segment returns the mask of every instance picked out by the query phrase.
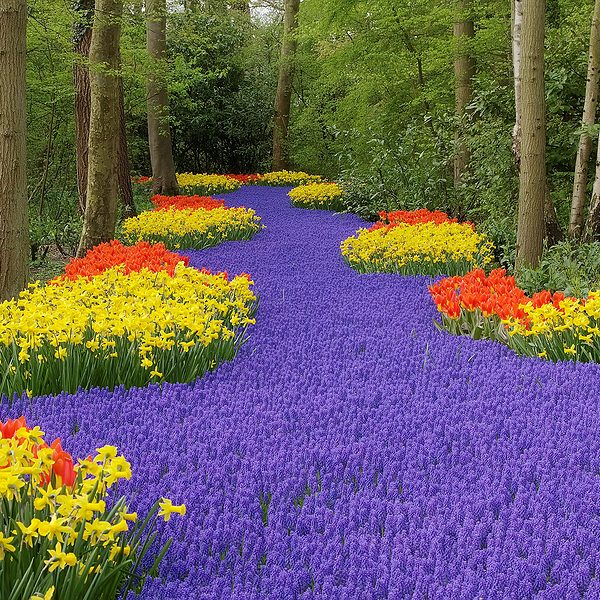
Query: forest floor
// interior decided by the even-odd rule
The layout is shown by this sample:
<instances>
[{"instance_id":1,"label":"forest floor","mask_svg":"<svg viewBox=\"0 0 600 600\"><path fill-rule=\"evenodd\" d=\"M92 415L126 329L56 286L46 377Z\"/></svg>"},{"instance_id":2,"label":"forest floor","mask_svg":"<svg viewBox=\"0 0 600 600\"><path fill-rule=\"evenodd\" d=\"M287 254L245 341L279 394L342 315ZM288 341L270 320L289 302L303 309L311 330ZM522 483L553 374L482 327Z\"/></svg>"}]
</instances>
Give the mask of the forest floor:
<instances>
[{"instance_id":1,"label":"forest floor","mask_svg":"<svg viewBox=\"0 0 600 600\"><path fill-rule=\"evenodd\" d=\"M397 598L453 598L599 597L600 415L598 408L600 366L521 359L499 344L451 336L435 329L436 309L427 292L427 278L357 274L343 263L338 244L364 224L355 216L292 208L284 188L246 187L226 197L228 204L255 208L267 227L250 241L227 243L209 250L188 252L193 266L251 274L260 300L257 321L238 357L193 384L109 391L97 390L17 402L10 411L58 436L74 456L85 456L102 444L115 444L132 463L134 477L122 490L132 498L131 507L143 512L161 495L187 504L187 515L160 526L161 535L175 537L156 580L147 580L142 599L176 599Z\"/></svg>"}]
</instances>

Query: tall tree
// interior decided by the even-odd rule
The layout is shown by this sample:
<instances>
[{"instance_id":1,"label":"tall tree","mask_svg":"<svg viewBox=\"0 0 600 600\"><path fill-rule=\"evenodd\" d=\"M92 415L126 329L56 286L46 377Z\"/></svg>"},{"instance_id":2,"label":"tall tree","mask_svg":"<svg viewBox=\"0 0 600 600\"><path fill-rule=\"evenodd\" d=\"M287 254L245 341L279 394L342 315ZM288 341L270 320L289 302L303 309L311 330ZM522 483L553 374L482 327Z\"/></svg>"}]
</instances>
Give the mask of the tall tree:
<instances>
[{"instance_id":1,"label":"tall tree","mask_svg":"<svg viewBox=\"0 0 600 600\"><path fill-rule=\"evenodd\" d=\"M119 141L119 77L120 55L119 50L123 4L123 0L96 0L89 54L90 100L90 122L88 152L88 168L84 224L77 255L82 255L97 244L111 240L115 234L117 196L118 192L117 171Z\"/></svg>"},{"instance_id":2,"label":"tall tree","mask_svg":"<svg viewBox=\"0 0 600 600\"><path fill-rule=\"evenodd\" d=\"M586 223L585 233L587 238L593 240L600 240L600 137L599 135L597 152L595 177L589 211Z\"/></svg>"},{"instance_id":3,"label":"tall tree","mask_svg":"<svg viewBox=\"0 0 600 600\"><path fill-rule=\"evenodd\" d=\"M546 0L522 0L523 8L521 70L521 109L522 139L521 154L516 266L536 266L542 254L545 228L544 210L546 183L545 153L546 137L544 70L544 49Z\"/></svg>"},{"instance_id":4,"label":"tall tree","mask_svg":"<svg viewBox=\"0 0 600 600\"><path fill-rule=\"evenodd\" d=\"M521 155L521 35L523 15L523 0L513 0L512 5L512 50L513 72L515 103L515 122L512 135L513 143L512 145L516 163L519 166Z\"/></svg>"},{"instance_id":5,"label":"tall tree","mask_svg":"<svg viewBox=\"0 0 600 600\"><path fill-rule=\"evenodd\" d=\"M512 133L512 148L516 166L520 170L521 154L521 137L522 133L521 122L521 35L523 16L523 0L513 0L512 5L512 53L515 107L515 121ZM544 208L545 236L549 245L553 245L562 239L563 235L557 216L549 184L547 180L545 186Z\"/></svg>"},{"instance_id":6,"label":"tall tree","mask_svg":"<svg viewBox=\"0 0 600 600\"><path fill-rule=\"evenodd\" d=\"M475 62L468 44L474 36L474 25L471 13L471 0L457 0L456 4L457 12L457 20L454 25L454 35L457 46L457 50L454 61L455 81L455 107L458 124L456 135L456 149L454 161L454 185L459 187L469 167L470 157L469 149L465 139L465 133L468 107L472 99L472 80L475 73Z\"/></svg>"},{"instance_id":7,"label":"tall tree","mask_svg":"<svg viewBox=\"0 0 600 600\"><path fill-rule=\"evenodd\" d=\"M583 231L584 215L587 193L588 170L589 160L592 150L592 139L589 129L595 122L598 97L598 87L600 75L600 0L596 0L592 18L588 56L588 63L587 78L582 123L582 132L580 136L577 154L568 233L570 237L579 238Z\"/></svg>"},{"instance_id":8,"label":"tall tree","mask_svg":"<svg viewBox=\"0 0 600 600\"><path fill-rule=\"evenodd\" d=\"M75 127L76 149L76 163L78 194L78 205L81 215L85 213L87 185L88 153L89 128L90 124L90 86L88 66L89 53L92 31L94 0L80 0L74 4L77 16L74 28L73 40L75 52L77 56L73 69L75 100Z\"/></svg>"},{"instance_id":9,"label":"tall tree","mask_svg":"<svg viewBox=\"0 0 600 600\"><path fill-rule=\"evenodd\" d=\"M79 58L74 65L75 111L76 153L76 162L78 193L78 203L81 214L85 213L87 187L88 157L88 146L90 122L90 82L88 65L94 7L94 0L80 0L74 6L79 17L74 28L74 49ZM123 87L121 78L119 78L119 100L120 106L119 117L118 185L119 193L125 216L134 216L136 212L131 181L126 132Z\"/></svg>"},{"instance_id":10,"label":"tall tree","mask_svg":"<svg viewBox=\"0 0 600 600\"><path fill-rule=\"evenodd\" d=\"M153 62L153 71L148 78L147 93L148 133L153 182L153 193L158 194L174 195L179 192L172 151L172 143L169 122L168 99L167 84L165 80L164 65L166 54L166 0L146 0L147 49Z\"/></svg>"},{"instance_id":11,"label":"tall tree","mask_svg":"<svg viewBox=\"0 0 600 600\"><path fill-rule=\"evenodd\" d=\"M297 45L295 34L297 24L300 0L285 0L284 19L284 25L278 81L275 103L275 113L273 137L273 170L287 169L289 165L288 150L288 134L294 67L294 61Z\"/></svg>"},{"instance_id":12,"label":"tall tree","mask_svg":"<svg viewBox=\"0 0 600 600\"><path fill-rule=\"evenodd\" d=\"M26 285L28 277L29 243L28 216L26 182L26 149L25 84L27 0L0 0L0 300L8 299L17 295Z\"/></svg>"}]
</instances>

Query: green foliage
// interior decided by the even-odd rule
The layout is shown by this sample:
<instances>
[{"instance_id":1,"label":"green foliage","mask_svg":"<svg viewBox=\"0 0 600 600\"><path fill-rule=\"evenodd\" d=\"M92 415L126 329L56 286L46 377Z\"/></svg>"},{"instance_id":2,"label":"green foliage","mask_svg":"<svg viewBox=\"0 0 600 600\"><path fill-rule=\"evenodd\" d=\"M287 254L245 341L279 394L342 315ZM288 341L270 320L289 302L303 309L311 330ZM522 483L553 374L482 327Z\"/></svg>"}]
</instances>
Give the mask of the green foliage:
<instances>
[{"instance_id":1,"label":"green foliage","mask_svg":"<svg viewBox=\"0 0 600 600\"><path fill-rule=\"evenodd\" d=\"M568 295L579 297L586 297L590 291L600 289L600 242L578 245L566 240L546 251L538 268L534 269L523 269L516 275L517 283L529 294L545 289L552 291L561 291Z\"/></svg>"},{"instance_id":2,"label":"green foliage","mask_svg":"<svg viewBox=\"0 0 600 600\"><path fill-rule=\"evenodd\" d=\"M242 16L235 18L228 12L173 14L170 21L169 41L172 69L170 91L175 160L180 171L207 172L256 172L268 163L271 149L270 126L274 93L276 58L274 43L268 28L258 29Z\"/></svg>"}]
</instances>

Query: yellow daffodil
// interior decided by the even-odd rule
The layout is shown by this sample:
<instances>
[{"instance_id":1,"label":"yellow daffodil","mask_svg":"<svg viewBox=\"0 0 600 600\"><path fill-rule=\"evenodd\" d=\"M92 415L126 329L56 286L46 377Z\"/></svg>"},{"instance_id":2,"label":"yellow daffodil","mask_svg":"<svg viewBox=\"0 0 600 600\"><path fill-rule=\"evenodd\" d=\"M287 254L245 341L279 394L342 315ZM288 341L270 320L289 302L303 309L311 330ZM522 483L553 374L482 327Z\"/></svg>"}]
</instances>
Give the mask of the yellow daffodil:
<instances>
[{"instance_id":1,"label":"yellow daffodil","mask_svg":"<svg viewBox=\"0 0 600 600\"><path fill-rule=\"evenodd\" d=\"M15 546L10 543L14 540L14 536L7 537L0 531L0 561L4 560L6 553L15 552Z\"/></svg>"},{"instance_id":2,"label":"yellow daffodil","mask_svg":"<svg viewBox=\"0 0 600 600\"><path fill-rule=\"evenodd\" d=\"M171 514L176 513L180 515L185 516L186 512L186 508L185 504L179 505L173 505L171 500L163 498L159 504L160 509L158 515L163 517L165 521L169 521L171 517Z\"/></svg>"},{"instance_id":3,"label":"yellow daffodil","mask_svg":"<svg viewBox=\"0 0 600 600\"><path fill-rule=\"evenodd\" d=\"M54 549L49 549L48 552L51 558L44 561L50 573L60 568L61 570L69 566L75 566L77 563L77 556L73 553L65 553L62 549L61 545L58 541Z\"/></svg>"}]
</instances>

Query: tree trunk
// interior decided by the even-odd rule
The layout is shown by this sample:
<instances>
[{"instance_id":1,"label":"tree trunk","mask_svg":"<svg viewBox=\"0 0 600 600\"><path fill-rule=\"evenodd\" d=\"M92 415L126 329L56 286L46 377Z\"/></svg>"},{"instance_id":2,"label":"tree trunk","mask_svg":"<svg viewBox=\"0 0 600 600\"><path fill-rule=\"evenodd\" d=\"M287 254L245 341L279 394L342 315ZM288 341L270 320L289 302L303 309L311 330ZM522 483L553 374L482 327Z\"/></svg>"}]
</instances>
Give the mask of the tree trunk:
<instances>
[{"instance_id":1,"label":"tree trunk","mask_svg":"<svg viewBox=\"0 0 600 600\"><path fill-rule=\"evenodd\" d=\"M119 129L118 160L117 177L119 193L123 208L123 217L126 218L136 216L137 212L134 200L133 189L131 180L130 165L128 154L128 150L126 126L124 100L123 80L119 76Z\"/></svg>"},{"instance_id":2,"label":"tree trunk","mask_svg":"<svg viewBox=\"0 0 600 600\"><path fill-rule=\"evenodd\" d=\"M589 240L600 240L600 137L599 135L597 153L595 177L589 211L586 226L586 238Z\"/></svg>"},{"instance_id":3,"label":"tree trunk","mask_svg":"<svg viewBox=\"0 0 600 600\"><path fill-rule=\"evenodd\" d=\"M88 169L84 223L77 256L82 256L89 250L98 244L113 239L115 233L117 196L118 190L117 176L119 128L119 49L123 0L96 0L93 29L89 54L90 97L90 125L88 151Z\"/></svg>"},{"instance_id":4,"label":"tree trunk","mask_svg":"<svg viewBox=\"0 0 600 600\"><path fill-rule=\"evenodd\" d=\"M456 133L456 151L454 161L454 187L460 187L465 173L469 170L470 152L465 137L466 124L468 113L468 107L472 99L472 82L475 72L475 64L468 43L474 36L474 25L470 13L470 0L457 0L458 19L454 26L454 35L457 46L457 51L454 62L455 80L455 107L458 126Z\"/></svg>"},{"instance_id":5,"label":"tree trunk","mask_svg":"<svg viewBox=\"0 0 600 600\"><path fill-rule=\"evenodd\" d=\"M600 71L600 0L596 0L592 20L589 46L587 78L582 123L584 130L580 136L577 154L568 233L571 238L580 238L583 232L584 214L588 176L588 166L592 148L592 136L584 129L594 126L598 99L598 87Z\"/></svg>"},{"instance_id":6,"label":"tree trunk","mask_svg":"<svg viewBox=\"0 0 600 600\"><path fill-rule=\"evenodd\" d=\"M94 3L92 0L83 0L74 6L79 14L79 19L74 28L74 51L79 55L74 67L75 111L76 146L76 158L78 193L78 207L81 214L85 213L87 187L88 155L88 148L90 121L90 84L88 64L92 27ZM118 184L120 198L122 202L125 217L134 216L136 212L130 175L130 170L127 147L122 79L119 77L120 109L120 114Z\"/></svg>"},{"instance_id":7,"label":"tree trunk","mask_svg":"<svg viewBox=\"0 0 600 600\"><path fill-rule=\"evenodd\" d=\"M0 301L12 298L25 288L28 279L29 245L26 169L26 132L25 99L26 32L27 12L26 0L0 0Z\"/></svg>"},{"instance_id":8,"label":"tree trunk","mask_svg":"<svg viewBox=\"0 0 600 600\"><path fill-rule=\"evenodd\" d=\"M77 12L78 20L74 26L74 50L77 56L73 69L75 100L76 165L78 194L78 207L81 214L85 213L87 185L88 153L88 147L90 120L90 87L88 65L88 61L92 29L94 0L81 0L73 6Z\"/></svg>"},{"instance_id":9,"label":"tree trunk","mask_svg":"<svg viewBox=\"0 0 600 600\"><path fill-rule=\"evenodd\" d=\"M147 28L147 46L150 57L153 63L153 71L148 78L147 93L148 133L153 182L153 194L175 195L179 193L172 151L172 143L168 117L168 95L167 86L164 75L164 61L166 54L166 0L146 0Z\"/></svg>"},{"instance_id":10,"label":"tree trunk","mask_svg":"<svg viewBox=\"0 0 600 600\"><path fill-rule=\"evenodd\" d=\"M546 183L545 152L546 138L544 72L545 0L521 0L523 7L521 80L522 142L521 155L516 267L537 266L543 251L543 243L545 228L545 197Z\"/></svg>"},{"instance_id":11,"label":"tree trunk","mask_svg":"<svg viewBox=\"0 0 600 600\"><path fill-rule=\"evenodd\" d=\"M557 243L563 239L563 232L558 221L555 207L552 198L550 186L546 179L544 209L545 231L545 236L548 247L555 245Z\"/></svg>"},{"instance_id":12,"label":"tree trunk","mask_svg":"<svg viewBox=\"0 0 600 600\"><path fill-rule=\"evenodd\" d=\"M294 34L297 24L300 0L285 0L284 25L278 81L275 103L275 113L273 139L273 170L289 169L288 148L288 133L294 66L294 60L297 44Z\"/></svg>"},{"instance_id":13,"label":"tree trunk","mask_svg":"<svg viewBox=\"0 0 600 600\"><path fill-rule=\"evenodd\" d=\"M512 48L513 70L514 89L515 99L515 122L512 134L512 147L517 167L520 165L521 153L521 35L523 16L523 0L514 0L512 6Z\"/></svg>"}]
</instances>

